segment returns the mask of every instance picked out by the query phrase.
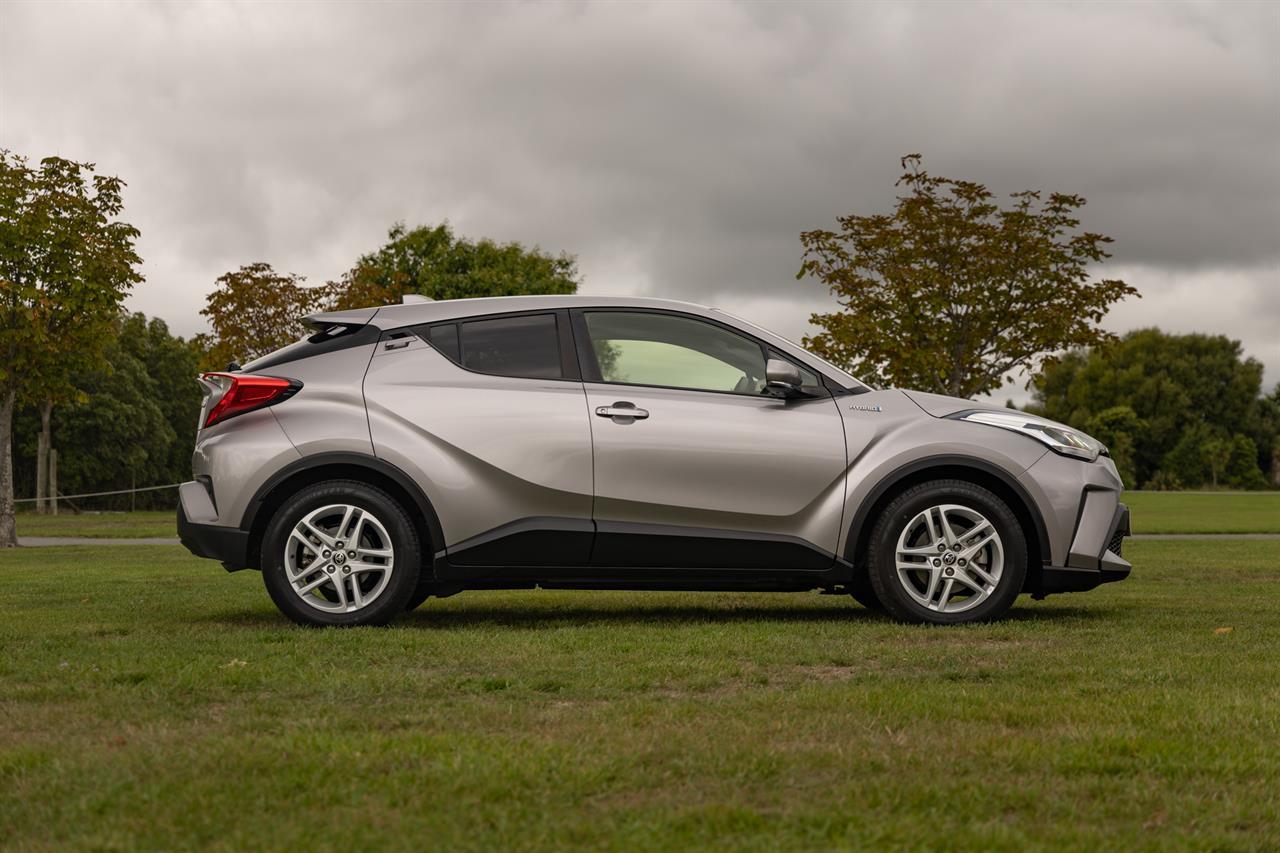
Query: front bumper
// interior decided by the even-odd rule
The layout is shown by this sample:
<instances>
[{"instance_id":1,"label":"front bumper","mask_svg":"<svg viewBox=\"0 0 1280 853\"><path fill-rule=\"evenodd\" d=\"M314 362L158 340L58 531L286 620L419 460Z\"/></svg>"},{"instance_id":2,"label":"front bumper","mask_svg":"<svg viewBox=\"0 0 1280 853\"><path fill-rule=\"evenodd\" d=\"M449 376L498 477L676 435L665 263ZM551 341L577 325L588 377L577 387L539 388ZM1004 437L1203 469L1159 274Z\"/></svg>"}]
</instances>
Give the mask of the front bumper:
<instances>
[{"instance_id":1,"label":"front bumper","mask_svg":"<svg viewBox=\"0 0 1280 853\"><path fill-rule=\"evenodd\" d=\"M1081 553L1073 546L1071 560L1079 565L1061 566L1044 565L1032 593L1033 598L1040 599L1053 593L1090 590L1102 584L1123 580L1129 576L1132 565L1122 557L1123 540L1131 534L1129 510L1125 504L1119 502L1115 509L1105 536L1102 540L1104 544L1096 557Z\"/></svg>"},{"instance_id":2,"label":"front bumper","mask_svg":"<svg viewBox=\"0 0 1280 853\"><path fill-rule=\"evenodd\" d=\"M195 504L192 514L208 514L209 509L203 504L210 503L203 485L197 482L188 482L180 487L177 514L177 528L180 541L194 556L218 560L230 572L248 567L249 532L237 528L191 521L187 505L189 501Z\"/></svg>"}]
</instances>

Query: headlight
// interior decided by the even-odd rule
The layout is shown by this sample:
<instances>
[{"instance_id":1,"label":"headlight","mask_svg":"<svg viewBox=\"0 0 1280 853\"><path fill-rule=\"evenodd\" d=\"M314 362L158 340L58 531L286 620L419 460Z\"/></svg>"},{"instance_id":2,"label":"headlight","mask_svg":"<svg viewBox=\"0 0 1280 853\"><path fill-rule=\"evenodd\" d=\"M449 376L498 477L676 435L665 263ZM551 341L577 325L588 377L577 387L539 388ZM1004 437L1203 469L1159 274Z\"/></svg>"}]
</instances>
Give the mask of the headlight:
<instances>
[{"instance_id":1,"label":"headlight","mask_svg":"<svg viewBox=\"0 0 1280 853\"><path fill-rule=\"evenodd\" d=\"M957 419L985 424L1021 433L1039 441L1057 453L1092 462L1100 455L1107 455L1107 449L1102 443L1085 434L1058 423L1013 410L1000 411L976 411L955 415Z\"/></svg>"}]
</instances>

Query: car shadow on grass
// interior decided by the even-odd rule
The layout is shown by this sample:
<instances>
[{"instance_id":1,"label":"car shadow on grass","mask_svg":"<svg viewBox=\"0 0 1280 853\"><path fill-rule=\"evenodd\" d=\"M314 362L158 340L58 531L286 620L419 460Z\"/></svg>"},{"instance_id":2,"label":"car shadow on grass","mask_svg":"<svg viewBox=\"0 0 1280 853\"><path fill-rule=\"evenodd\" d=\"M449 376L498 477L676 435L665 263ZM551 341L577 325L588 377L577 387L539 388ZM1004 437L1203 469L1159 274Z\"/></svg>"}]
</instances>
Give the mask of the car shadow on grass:
<instances>
[{"instance_id":1,"label":"car shadow on grass","mask_svg":"<svg viewBox=\"0 0 1280 853\"><path fill-rule=\"evenodd\" d=\"M738 623L892 625L893 621L882 613L851 604L847 607L728 606L683 605L633 606L580 606L562 607L531 604L527 606L449 606L434 609L429 601L420 608L395 620L392 626L428 630L469 629L479 627L502 627L522 629L559 629L566 626L617 625L721 625ZM1001 621L1021 623L1055 623L1115 618L1119 614L1114 608L1091 606L1058 606L1050 608L1019 606L1010 611ZM213 613L200 621L251 628L279 627L288 623L286 618L269 610Z\"/></svg>"}]
</instances>

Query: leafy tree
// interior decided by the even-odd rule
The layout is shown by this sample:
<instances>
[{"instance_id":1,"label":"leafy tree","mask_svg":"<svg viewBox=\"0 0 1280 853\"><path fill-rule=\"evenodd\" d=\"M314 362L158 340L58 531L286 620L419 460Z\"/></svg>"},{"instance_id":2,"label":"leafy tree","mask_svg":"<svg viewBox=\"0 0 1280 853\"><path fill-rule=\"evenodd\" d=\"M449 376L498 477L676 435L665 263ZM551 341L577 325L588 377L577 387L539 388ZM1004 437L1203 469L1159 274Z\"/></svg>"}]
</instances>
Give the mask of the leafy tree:
<instances>
[{"instance_id":1,"label":"leafy tree","mask_svg":"<svg viewBox=\"0 0 1280 853\"><path fill-rule=\"evenodd\" d=\"M1238 433L1232 437L1225 467L1225 476L1227 485L1237 488L1248 489L1265 489L1269 484L1257 464L1258 454L1257 446L1253 439L1245 435Z\"/></svg>"},{"instance_id":2,"label":"leafy tree","mask_svg":"<svg viewBox=\"0 0 1280 853\"><path fill-rule=\"evenodd\" d=\"M1170 335L1155 329L1133 330L1114 343L1089 350L1072 351L1046 367L1032 382L1036 402L1031 408L1048 417L1088 430L1098 414L1117 406L1128 406L1145 425L1136 433L1133 460L1136 482L1146 483L1162 471L1189 487L1212 481L1212 471L1203 464L1203 444L1217 437L1232 442L1237 433L1254 440L1255 466L1271 458L1275 433L1267 433L1266 403L1259 397L1263 367L1258 361L1244 356L1239 342L1226 337L1200 334ZM1241 472L1237 477L1241 483L1255 479Z\"/></svg>"},{"instance_id":3,"label":"leafy tree","mask_svg":"<svg viewBox=\"0 0 1280 853\"><path fill-rule=\"evenodd\" d=\"M1171 479L1175 480L1181 487L1196 487L1205 483L1209 478L1209 458L1205 451L1210 444L1220 440L1220 435L1211 427L1202 423L1196 423L1185 429L1174 446L1163 458L1156 479L1161 481Z\"/></svg>"},{"instance_id":4,"label":"leafy tree","mask_svg":"<svg viewBox=\"0 0 1280 853\"><path fill-rule=\"evenodd\" d=\"M1249 423L1247 432L1254 439L1258 452L1258 462L1260 470L1264 473L1264 482L1271 487L1280 487L1280 383L1278 383L1268 395L1259 399L1253 418Z\"/></svg>"},{"instance_id":5,"label":"leafy tree","mask_svg":"<svg viewBox=\"0 0 1280 853\"><path fill-rule=\"evenodd\" d=\"M41 404L48 413L53 401L72 396L72 376L97 361L111 339L110 325L125 295L141 278L136 268L140 261L133 248L139 231L121 220L123 183L119 178L93 174L95 166L54 157L43 159L38 168L31 168L24 157L0 150L0 547L16 545L13 510L12 424L16 405L25 402Z\"/></svg>"},{"instance_id":6,"label":"leafy tree","mask_svg":"<svg viewBox=\"0 0 1280 853\"><path fill-rule=\"evenodd\" d=\"M839 217L839 231L815 230L801 234L804 256L797 278L812 275L828 286L844 310L810 317L824 331L804 341L819 354L870 380L969 398L999 388L1007 374L1018 369L1034 370L1057 350L1098 344L1111 337L1097 326L1111 304L1137 291L1116 278L1091 282L1090 268L1110 256L1103 248L1111 238L1082 230L1075 213L1086 203L1079 195L1026 191L1012 194L1012 204L1002 208L988 189L979 183L932 176L923 169L920 154L904 156L898 185L906 187L893 213Z\"/></svg>"},{"instance_id":7,"label":"leafy tree","mask_svg":"<svg viewBox=\"0 0 1280 853\"><path fill-rule=\"evenodd\" d=\"M210 321L212 333L198 337L197 341L206 351L204 365L212 369L224 369L230 361L246 362L298 340L306 333L300 321L303 316L324 310L329 294L327 287L303 287L304 277L289 273L278 273L267 263L257 262L218 277L215 290L206 297L206 306L200 313Z\"/></svg>"},{"instance_id":8,"label":"leafy tree","mask_svg":"<svg viewBox=\"0 0 1280 853\"><path fill-rule=\"evenodd\" d=\"M455 236L447 223L408 230L402 222L390 228L386 245L360 257L353 268L334 284L334 309L341 310L400 302L405 294L417 294L437 299L539 294L569 294L577 291L579 280L575 257L564 253L553 256L515 242L500 244L488 239L474 241Z\"/></svg>"},{"instance_id":9,"label":"leafy tree","mask_svg":"<svg viewBox=\"0 0 1280 853\"><path fill-rule=\"evenodd\" d=\"M1225 469L1231 458L1234 442L1225 436L1214 436L1200 445L1200 452L1204 466L1208 468L1210 475L1211 485L1214 489L1218 488L1220 475L1225 473Z\"/></svg>"},{"instance_id":10,"label":"leafy tree","mask_svg":"<svg viewBox=\"0 0 1280 853\"><path fill-rule=\"evenodd\" d=\"M54 421L54 437L62 449L59 455L59 478L66 493L100 491L171 482L170 453L178 443L176 431L167 419L160 384L151 376L144 362L128 352L122 339L112 343L100 366L80 376L80 402L61 408ZM194 413L185 431L194 431ZM186 444L188 457L185 467L189 471L190 444Z\"/></svg>"},{"instance_id":11,"label":"leafy tree","mask_svg":"<svg viewBox=\"0 0 1280 853\"><path fill-rule=\"evenodd\" d=\"M1138 483L1135 461L1135 448L1146 428L1145 422L1128 406L1115 406L1104 410L1090 418L1084 427L1085 431L1106 445L1126 487L1134 488Z\"/></svg>"},{"instance_id":12,"label":"leafy tree","mask_svg":"<svg viewBox=\"0 0 1280 853\"><path fill-rule=\"evenodd\" d=\"M200 388L194 380L204 354L193 342L171 334L163 320L156 318L149 320L142 312L123 315L118 322L119 346L123 352L145 367L155 401L165 421L175 436L166 455L157 457L161 463L154 480L144 484L155 485L189 479L195 430L202 399Z\"/></svg>"}]
</instances>

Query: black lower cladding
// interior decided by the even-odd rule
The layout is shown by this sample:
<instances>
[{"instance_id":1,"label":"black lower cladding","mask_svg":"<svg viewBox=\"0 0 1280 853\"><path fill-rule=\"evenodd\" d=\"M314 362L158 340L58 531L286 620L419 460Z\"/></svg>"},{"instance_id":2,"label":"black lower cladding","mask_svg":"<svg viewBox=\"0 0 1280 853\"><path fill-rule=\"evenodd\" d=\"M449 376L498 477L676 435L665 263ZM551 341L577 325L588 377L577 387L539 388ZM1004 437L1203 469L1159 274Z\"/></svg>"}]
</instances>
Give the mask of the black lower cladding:
<instances>
[{"instance_id":1,"label":"black lower cladding","mask_svg":"<svg viewBox=\"0 0 1280 853\"><path fill-rule=\"evenodd\" d=\"M801 538L662 525L551 518L535 518L516 521L448 548L448 563L460 567L590 567L604 569L670 569L820 571L832 568L835 557Z\"/></svg>"},{"instance_id":2,"label":"black lower cladding","mask_svg":"<svg viewBox=\"0 0 1280 853\"><path fill-rule=\"evenodd\" d=\"M798 537L662 525L597 521L597 530L591 557L591 565L602 567L692 568L725 570L746 569L764 569L818 571L832 568L835 556Z\"/></svg>"},{"instance_id":3,"label":"black lower cladding","mask_svg":"<svg viewBox=\"0 0 1280 853\"><path fill-rule=\"evenodd\" d=\"M1113 517L1104 549L1100 556L1100 568L1081 568L1065 566L1043 566L1037 586L1031 591L1036 599L1055 593L1091 590L1102 584L1120 581L1129 577L1131 566L1121 558L1123 540L1130 535L1130 514L1127 505L1119 504Z\"/></svg>"},{"instance_id":4,"label":"black lower cladding","mask_svg":"<svg viewBox=\"0 0 1280 853\"><path fill-rule=\"evenodd\" d=\"M191 553L198 557L219 560L229 571L249 567L247 556L249 540L249 531L220 526L194 523L188 519L180 502L177 511L177 525L179 540Z\"/></svg>"}]
</instances>

